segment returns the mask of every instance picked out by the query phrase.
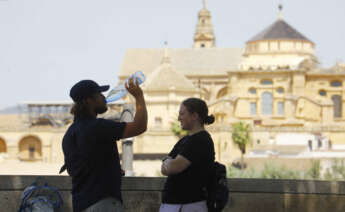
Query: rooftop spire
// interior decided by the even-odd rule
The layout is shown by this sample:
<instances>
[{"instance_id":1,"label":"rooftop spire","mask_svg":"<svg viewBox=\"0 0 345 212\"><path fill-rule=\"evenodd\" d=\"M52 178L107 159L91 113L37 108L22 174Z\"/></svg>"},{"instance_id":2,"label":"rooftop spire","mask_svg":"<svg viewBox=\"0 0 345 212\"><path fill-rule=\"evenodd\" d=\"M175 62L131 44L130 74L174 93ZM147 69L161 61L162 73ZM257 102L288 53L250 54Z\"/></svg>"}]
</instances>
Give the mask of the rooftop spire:
<instances>
[{"instance_id":1,"label":"rooftop spire","mask_svg":"<svg viewBox=\"0 0 345 212\"><path fill-rule=\"evenodd\" d=\"M168 63L170 63L170 57L168 55L168 43L166 40L164 43L164 54L161 64Z\"/></svg>"},{"instance_id":2,"label":"rooftop spire","mask_svg":"<svg viewBox=\"0 0 345 212\"><path fill-rule=\"evenodd\" d=\"M194 36L194 48L202 48L206 47L207 48L214 47L215 45L215 37L213 31L213 26L211 22L211 13L206 8L206 0L203 0L203 8L199 11L198 16L198 22Z\"/></svg>"},{"instance_id":3,"label":"rooftop spire","mask_svg":"<svg viewBox=\"0 0 345 212\"><path fill-rule=\"evenodd\" d=\"M283 5L281 4L280 3L278 7L279 11L279 19L283 19L283 13L282 15Z\"/></svg>"}]
</instances>

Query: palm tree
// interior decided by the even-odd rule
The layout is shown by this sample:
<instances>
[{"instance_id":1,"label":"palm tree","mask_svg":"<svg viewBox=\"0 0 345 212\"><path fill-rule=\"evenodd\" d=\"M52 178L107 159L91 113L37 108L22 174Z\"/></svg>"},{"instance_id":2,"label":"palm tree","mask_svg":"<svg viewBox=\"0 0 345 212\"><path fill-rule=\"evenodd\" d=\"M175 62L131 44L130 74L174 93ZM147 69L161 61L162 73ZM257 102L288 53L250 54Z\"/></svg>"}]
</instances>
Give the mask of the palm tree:
<instances>
[{"instance_id":1,"label":"palm tree","mask_svg":"<svg viewBox=\"0 0 345 212\"><path fill-rule=\"evenodd\" d=\"M241 169L245 168L244 167L244 155L246 152L246 146L251 143L250 132L250 125L242 122L237 122L233 127L232 136L232 140L234 144L238 147L241 152Z\"/></svg>"}]
</instances>

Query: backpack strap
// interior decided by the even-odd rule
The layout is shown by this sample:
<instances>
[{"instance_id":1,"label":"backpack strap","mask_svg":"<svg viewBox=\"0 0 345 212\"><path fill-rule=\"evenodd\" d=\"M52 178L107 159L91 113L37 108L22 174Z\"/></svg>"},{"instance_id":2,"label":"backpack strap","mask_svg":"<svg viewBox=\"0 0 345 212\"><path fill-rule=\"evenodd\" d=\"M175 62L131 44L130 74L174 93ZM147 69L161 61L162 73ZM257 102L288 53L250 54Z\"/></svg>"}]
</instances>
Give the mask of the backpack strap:
<instances>
[{"instance_id":1,"label":"backpack strap","mask_svg":"<svg viewBox=\"0 0 345 212\"><path fill-rule=\"evenodd\" d=\"M19 212L25 212L25 210L23 210L29 206L29 205L26 204L26 199L27 201L29 194L30 196L32 192L37 189L37 186L35 185L30 185L33 187L25 191L25 190L24 188L24 193L22 194L20 207L18 211Z\"/></svg>"},{"instance_id":2,"label":"backpack strap","mask_svg":"<svg viewBox=\"0 0 345 212\"><path fill-rule=\"evenodd\" d=\"M56 194L56 195L58 198L57 200L53 202L51 201L49 201L53 204L54 208L58 208L63 204L63 200L61 195L59 191L56 188L49 186L47 184L41 187L48 190L49 190Z\"/></svg>"}]
</instances>

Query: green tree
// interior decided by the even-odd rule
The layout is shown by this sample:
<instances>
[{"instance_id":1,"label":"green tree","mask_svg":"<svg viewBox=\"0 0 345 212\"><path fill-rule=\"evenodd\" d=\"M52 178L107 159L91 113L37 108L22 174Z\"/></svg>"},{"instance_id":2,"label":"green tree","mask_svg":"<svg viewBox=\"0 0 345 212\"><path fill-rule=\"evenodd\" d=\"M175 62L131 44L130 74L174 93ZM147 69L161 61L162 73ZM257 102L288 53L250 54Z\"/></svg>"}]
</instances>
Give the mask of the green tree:
<instances>
[{"instance_id":1,"label":"green tree","mask_svg":"<svg viewBox=\"0 0 345 212\"><path fill-rule=\"evenodd\" d=\"M317 180L315 179L320 179L321 177L321 165L320 160L312 160L312 164L311 168L307 171L307 176L312 179Z\"/></svg>"},{"instance_id":2,"label":"green tree","mask_svg":"<svg viewBox=\"0 0 345 212\"><path fill-rule=\"evenodd\" d=\"M250 125L242 122L237 122L233 127L232 136L232 140L234 144L238 147L241 152L241 169L245 168L244 167L244 155L246 152L246 148L249 143L250 145L251 140L250 133Z\"/></svg>"},{"instance_id":3,"label":"green tree","mask_svg":"<svg viewBox=\"0 0 345 212\"><path fill-rule=\"evenodd\" d=\"M180 125L177 121L173 121L175 122L171 122L171 128L170 128L174 135L178 137L179 139L185 136L186 134L187 136L187 132L186 130L182 130L181 126Z\"/></svg>"}]
</instances>

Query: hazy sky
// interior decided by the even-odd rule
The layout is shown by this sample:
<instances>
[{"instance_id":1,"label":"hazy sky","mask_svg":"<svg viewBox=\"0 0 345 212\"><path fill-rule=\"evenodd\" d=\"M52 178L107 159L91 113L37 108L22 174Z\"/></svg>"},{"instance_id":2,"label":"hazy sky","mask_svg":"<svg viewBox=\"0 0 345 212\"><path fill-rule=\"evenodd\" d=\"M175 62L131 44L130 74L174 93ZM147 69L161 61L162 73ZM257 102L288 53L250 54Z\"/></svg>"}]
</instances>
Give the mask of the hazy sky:
<instances>
[{"instance_id":1,"label":"hazy sky","mask_svg":"<svg viewBox=\"0 0 345 212\"><path fill-rule=\"evenodd\" d=\"M102 84L116 85L117 77L126 48L161 48L166 40L170 48L187 48L192 47L198 12L202 7L202 0L69 0L0 0L0 90L1 94L0 109L18 104L25 101L69 101L68 93L71 86L79 80L88 78L93 79ZM235 0L207 0L207 8L211 11L217 47L244 47L246 41L274 22L278 16L278 3L284 3L283 19L316 44L316 55L321 62L321 66L326 67L334 65L338 61L345 61L345 0L340 0Z\"/></svg>"}]
</instances>

